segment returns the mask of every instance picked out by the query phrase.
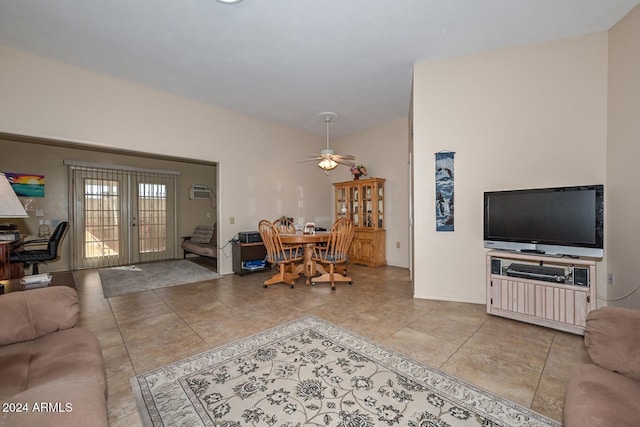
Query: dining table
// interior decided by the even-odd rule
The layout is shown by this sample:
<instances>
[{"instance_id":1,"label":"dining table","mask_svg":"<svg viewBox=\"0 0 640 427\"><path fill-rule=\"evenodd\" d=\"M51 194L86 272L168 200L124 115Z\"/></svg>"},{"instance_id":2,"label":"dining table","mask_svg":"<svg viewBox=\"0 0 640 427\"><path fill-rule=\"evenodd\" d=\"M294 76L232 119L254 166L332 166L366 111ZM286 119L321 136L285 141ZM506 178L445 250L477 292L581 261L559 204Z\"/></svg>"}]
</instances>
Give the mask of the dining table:
<instances>
[{"instance_id":1,"label":"dining table","mask_svg":"<svg viewBox=\"0 0 640 427\"><path fill-rule=\"evenodd\" d=\"M303 273L306 277L306 284L311 285L311 278L318 274L327 274L327 273L323 266L317 263L312 259L313 251L313 247L319 243L325 243L329 241L330 233L329 231L318 231L314 233L305 233L301 232L293 233L280 233L280 238L282 243L287 245L294 244L300 244L304 246L304 254L302 263L294 268L293 273L298 274Z\"/></svg>"}]
</instances>

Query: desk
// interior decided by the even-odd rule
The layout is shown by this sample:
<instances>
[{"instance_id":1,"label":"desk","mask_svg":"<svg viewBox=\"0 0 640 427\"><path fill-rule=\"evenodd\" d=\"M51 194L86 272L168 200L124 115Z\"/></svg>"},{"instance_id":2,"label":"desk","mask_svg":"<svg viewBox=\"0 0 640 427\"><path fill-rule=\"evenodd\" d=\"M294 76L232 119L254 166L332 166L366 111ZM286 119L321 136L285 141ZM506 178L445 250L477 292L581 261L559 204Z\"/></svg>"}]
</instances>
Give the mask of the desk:
<instances>
[{"instance_id":1,"label":"desk","mask_svg":"<svg viewBox=\"0 0 640 427\"><path fill-rule=\"evenodd\" d=\"M6 280L14 278L19 278L24 275L22 263L10 263L10 254L13 247L22 243L22 238L14 241L0 241L0 280Z\"/></svg>"},{"instance_id":2,"label":"desk","mask_svg":"<svg viewBox=\"0 0 640 427\"><path fill-rule=\"evenodd\" d=\"M282 244L304 244L304 252L303 263L295 268L294 272L292 273L299 274L304 271L306 278L306 284L311 285L311 278L315 276L318 270L322 275L327 273L321 265L316 265L316 262L312 260L313 250L313 246L318 243L329 242L330 232L317 232L314 234L305 234L301 233L291 234L281 233L280 236Z\"/></svg>"}]
</instances>

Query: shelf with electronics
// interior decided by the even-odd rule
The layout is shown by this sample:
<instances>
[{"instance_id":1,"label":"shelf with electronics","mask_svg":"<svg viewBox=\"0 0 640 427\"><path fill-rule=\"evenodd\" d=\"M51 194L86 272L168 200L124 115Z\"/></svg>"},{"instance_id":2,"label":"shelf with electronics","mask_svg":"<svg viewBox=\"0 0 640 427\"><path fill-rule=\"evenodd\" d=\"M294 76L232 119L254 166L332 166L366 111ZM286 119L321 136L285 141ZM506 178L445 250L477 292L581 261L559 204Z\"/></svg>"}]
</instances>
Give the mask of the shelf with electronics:
<instances>
[{"instance_id":1,"label":"shelf with electronics","mask_svg":"<svg viewBox=\"0 0 640 427\"><path fill-rule=\"evenodd\" d=\"M386 232L384 226L384 188L385 178L369 178L335 183L335 219L347 218L353 221L356 231L349 253L350 261L354 263L375 267L386 265Z\"/></svg>"},{"instance_id":2,"label":"shelf with electronics","mask_svg":"<svg viewBox=\"0 0 640 427\"><path fill-rule=\"evenodd\" d=\"M596 260L592 258L570 258L492 250L486 254L487 313L582 335L584 334L587 314L596 307L597 289ZM514 266L524 267L528 265L533 266L532 271L538 272L537 267L550 268L554 271L559 272L556 276L540 274L520 274Z\"/></svg>"}]
</instances>

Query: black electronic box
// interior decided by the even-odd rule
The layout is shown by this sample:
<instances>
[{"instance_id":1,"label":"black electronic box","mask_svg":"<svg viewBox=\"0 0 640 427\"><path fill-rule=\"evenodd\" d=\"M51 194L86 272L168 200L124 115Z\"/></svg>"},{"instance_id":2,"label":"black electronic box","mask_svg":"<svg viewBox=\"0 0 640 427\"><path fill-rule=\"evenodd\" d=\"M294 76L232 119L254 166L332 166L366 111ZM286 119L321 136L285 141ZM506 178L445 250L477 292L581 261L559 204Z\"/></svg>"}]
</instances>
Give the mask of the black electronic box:
<instances>
[{"instance_id":1,"label":"black electronic box","mask_svg":"<svg viewBox=\"0 0 640 427\"><path fill-rule=\"evenodd\" d=\"M238 240L242 243L251 243L262 242L261 236L260 235L258 231L249 231L245 232L242 232L238 233Z\"/></svg>"}]
</instances>

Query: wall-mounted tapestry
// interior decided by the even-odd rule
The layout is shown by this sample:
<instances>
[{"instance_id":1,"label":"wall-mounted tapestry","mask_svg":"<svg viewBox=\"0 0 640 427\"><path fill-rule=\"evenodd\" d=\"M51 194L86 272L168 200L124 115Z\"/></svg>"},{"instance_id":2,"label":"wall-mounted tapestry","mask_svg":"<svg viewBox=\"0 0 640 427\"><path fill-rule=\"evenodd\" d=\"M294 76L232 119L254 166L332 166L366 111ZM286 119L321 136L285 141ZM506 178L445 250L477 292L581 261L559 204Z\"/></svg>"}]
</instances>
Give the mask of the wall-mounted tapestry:
<instances>
[{"instance_id":1,"label":"wall-mounted tapestry","mask_svg":"<svg viewBox=\"0 0 640 427\"><path fill-rule=\"evenodd\" d=\"M454 158L455 152L444 151L435 153L435 174L436 196L436 231L454 231Z\"/></svg>"},{"instance_id":2,"label":"wall-mounted tapestry","mask_svg":"<svg viewBox=\"0 0 640 427\"><path fill-rule=\"evenodd\" d=\"M45 197L45 186L44 188L45 179L44 175L40 175L17 173L12 173L4 172L7 178L16 194L21 197Z\"/></svg>"}]
</instances>

